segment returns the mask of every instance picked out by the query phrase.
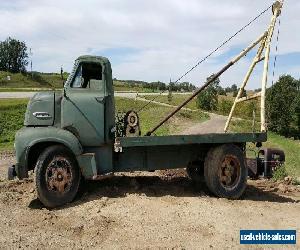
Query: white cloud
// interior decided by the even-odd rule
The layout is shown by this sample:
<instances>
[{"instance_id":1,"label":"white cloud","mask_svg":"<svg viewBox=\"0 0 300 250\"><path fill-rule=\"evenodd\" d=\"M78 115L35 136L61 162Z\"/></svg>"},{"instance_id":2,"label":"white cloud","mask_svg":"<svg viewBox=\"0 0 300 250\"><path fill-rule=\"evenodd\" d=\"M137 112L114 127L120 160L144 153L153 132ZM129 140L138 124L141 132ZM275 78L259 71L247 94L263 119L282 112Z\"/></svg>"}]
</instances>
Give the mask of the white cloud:
<instances>
[{"instance_id":1,"label":"white cloud","mask_svg":"<svg viewBox=\"0 0 300 250\"><path fill-rule=\"evenodd\" d=\"M209 1L199 0L182 1L178 0L153 1L129 0L117 0L103 1L94 0L82 1L76 0L62 1L19 0L8 2L0 6L0 21L2 25L0 39L4 39L9 35L25 41L33 51L34 69L41 71L58 71L62 64L66 70L70 70L76 57L94 50L98 53L106 49L133 48L136 52L124 54L124 58L113 63L113 75L122 79L136 79L152 81L160 80L168 81L170 77L174 80L191 66L200 58L204 56L211 50L272 2L272 1L247 0L241 1L232 0L222 1L213 0ZM298 31L300 4L298 0L288 0L285 4L281 21L281 32L279 53L283 54L296 52L300 52L300 35ZM265 16L229 44L221 53L229 52L230 48L244 47L254 39L266 28L271 15L270 11ZM209 61L184 79L197 84L201 83L207 76L216 71L226 63L215 58ZM247 69L246 59L222 78L222 82L227 85L240 82ZM295 64L279 69L278 73L298 73ZM260 79L257 73L251 83L251 87L258 87Z\"/></svg>"}]
</instances>

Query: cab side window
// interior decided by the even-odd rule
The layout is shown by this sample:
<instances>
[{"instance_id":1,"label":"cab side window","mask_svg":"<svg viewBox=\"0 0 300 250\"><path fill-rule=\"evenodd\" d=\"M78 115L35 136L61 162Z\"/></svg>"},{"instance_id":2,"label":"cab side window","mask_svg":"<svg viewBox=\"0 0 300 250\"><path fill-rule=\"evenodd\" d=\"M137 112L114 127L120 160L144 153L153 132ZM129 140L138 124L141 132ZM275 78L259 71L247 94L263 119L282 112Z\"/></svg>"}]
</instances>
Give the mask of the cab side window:
<instances>
[{"instance_id":1,"label":"cab side window","mask_svg":"<svg viewBox=\"0 0 300 250\"><path fill-rule=\"evenodd\" d=\"M96 90L102 90L104 93L104 83L102 77L102 68L100 64L94 63L81 63L78 67L75 76L71 85L72 88L82 88Z\"/></svg>"}]
</instances>

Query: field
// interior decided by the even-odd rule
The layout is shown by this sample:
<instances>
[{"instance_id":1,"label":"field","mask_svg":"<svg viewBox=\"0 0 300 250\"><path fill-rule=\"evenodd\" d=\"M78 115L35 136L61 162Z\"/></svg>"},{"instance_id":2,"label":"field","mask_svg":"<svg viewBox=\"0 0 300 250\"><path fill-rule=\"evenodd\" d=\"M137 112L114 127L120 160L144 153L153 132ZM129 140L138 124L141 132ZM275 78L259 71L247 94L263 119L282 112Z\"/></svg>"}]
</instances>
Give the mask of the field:
<instances>
[{"instance_id":1,"label":"field","mask_svg":"<svg viewBox=\"0 0 300 250\"><path fill-rule=\"evenodd\" d=\"M251 118L252 120L253 114L253 110L256 110L255 116L256 114L256 119L260 118L259 117L259 106L257 102L255 101L249 101L247 102L239 103L236 107L234 114L235 118L236 117L247 119ZM216 110L212 111L212 112L227 116L230 112L234 99L235 98L231 95L225 96L219 95L218 100L218 105ZM188 98L188 95L181 95L174 93L173 92L171 101L169 103L168 96L166 95L146 96L148 95L142 96L146 99L151 100L155 98L155 102L156 101L169 104L174 105L176 106L180 104ZM197 98L195 98L189 102L186 106L188 108L193 109L197 109Z\"/></svg>"},{"instance_id":2,"label":"field","mask_svg":"<svg viewBox=\"0 0 300 250\"><path fill-rule=\"evenodd\" d=\"M8 149L12 149L14 138L15 132L20 128L23 126L24 116L28 100L29 99L0 99L0 151L3 150Z\"/></svg>"},{"instance_id":3,"label":"field","mask_svg":"<svg viewBox=\"0 0 300 250\"><path fill-rule=\"evenodd\" d=\"M9 73L2 71L0 71L0 91L2 88L7 89L7 88L11 90L15 88L19 89L20 88L61 88L63 85L63 80L61 79L61 75L57 73L45 73L33 72L32 74L28 73L24 74L18 73L12 74L14 73ZM64 79L66 79L68 75L66 72L64 75ZM7 76L9 76L10 80L7 79Z\"/></svg>"},{"instance_id":4,"label":"field","mask_svg":"<svg viewBox=\"0 0 300 250\"><path fill-rule=\"evenodd\" d=\"M158 102L164 103L176 106L180 104L184 101L190 96L188 95L184 95L173 93L172 96L172 98L170 102L168 100L168 96L166 95L160 95L146 96L148 95L142 96L142 97L148 100L152 100L153 99ZM197 109L196 100L195 98L189 102L185 107L188 108L195 110Z\"/></svg>"},{"instance_id":5,"label":"field","mask_svg":"<svg viewBox=\"0 0 300 250\"><path fill-rule=\"evenodd\" d=\"M113 80L114 91L123 91L138 92L142 93L153 92L159 92L156 90L154 91L148 88L146 88L142 85L144 84L129 84L128 82L119 80Z\"/></svg>"}]
</instances>

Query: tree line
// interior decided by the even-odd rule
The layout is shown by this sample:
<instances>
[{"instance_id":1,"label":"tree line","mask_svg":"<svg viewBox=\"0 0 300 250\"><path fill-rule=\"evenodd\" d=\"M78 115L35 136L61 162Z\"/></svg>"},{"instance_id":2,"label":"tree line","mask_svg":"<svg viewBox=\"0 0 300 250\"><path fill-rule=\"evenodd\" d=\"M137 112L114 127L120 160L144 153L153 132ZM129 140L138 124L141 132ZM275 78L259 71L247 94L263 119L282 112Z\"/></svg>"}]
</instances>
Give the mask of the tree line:
<instances>
[{"instance_id":1,"label":"tree line","mask_svg":"<svg viewBox=\"0 0 300 250\"><path fill-rule=\"evenodd\" d=\"M114 81L119 81L123 83L124 85L130 87L128 88L132 88L136 86L140 86L144 88L152 90L153 92L158 91L169 91L178 92L182 91L187 92L191 92L195 90L196 88L197 87L188 82L172 83L174 82L166 83L160 81L152 82L141 81L133 80L118 80L115 78L114 77Z\"/></svg>"},{"instance_id":2,"label":"tree line","mask_svg":"<svg viewBox=\"0 0 300 250\"><path fill-rule=\"evenodd\" d=\"M157 91L168 91L166 90L177 92L183 91L188 92L196 91L197 87L191 83L187 82L183 82L175 83L174 82L166 83L159 81L155 82L151 82L132 80L119 80L115 78L114 77L114 81L119 81L123 83L125 85L129 87L141 86L145 88L150 89L154 92ZM236 84L234 84L228 87L224 88L223 89L221 85L220 87L220 82L218 78L215 83L211 85L213 85L213 89L215 89L217 95L223 95L225 96L230 93L234 96L233 97L237 96L238 90L238 88ZM242 97L246 96L246 91L244 91ZM207 78L209 80L211 76Z\"/></svg>"}]
</instances>

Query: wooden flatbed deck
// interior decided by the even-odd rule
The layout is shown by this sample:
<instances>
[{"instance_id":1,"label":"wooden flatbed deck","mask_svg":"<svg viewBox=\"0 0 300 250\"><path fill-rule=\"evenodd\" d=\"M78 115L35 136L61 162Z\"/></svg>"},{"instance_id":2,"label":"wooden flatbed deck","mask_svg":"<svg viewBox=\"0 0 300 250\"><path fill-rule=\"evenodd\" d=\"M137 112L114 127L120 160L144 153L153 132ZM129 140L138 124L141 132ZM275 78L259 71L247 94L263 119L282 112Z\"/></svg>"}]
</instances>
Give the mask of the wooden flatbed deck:
<instances>
[{"instance_id":1,"label":"wooden flatbed deck","mask_svg":"<svg viewBox=\"0 0 300 250\"><path fill-rule=\"evenodd\" d=\"M267 141L267 133L223 133L219 134L211 133L212 134L190 135L182 135L160 136L152 136L130 137L117 137L115 142L118 142L119 146L126 148L127 147L132 147L155 146L170 146L174 145L197 144L214 144L235 143L258 142L263 142Z\"/></svg>"}]
</instances>

